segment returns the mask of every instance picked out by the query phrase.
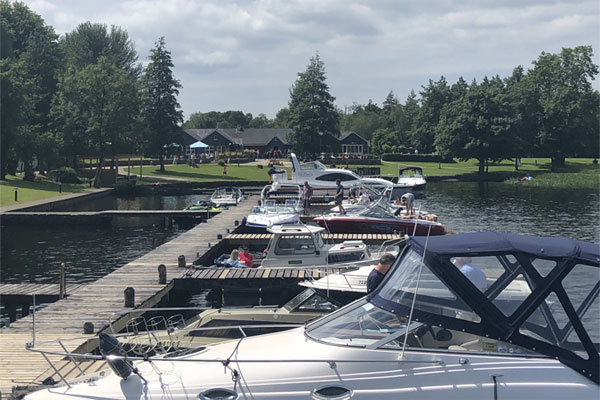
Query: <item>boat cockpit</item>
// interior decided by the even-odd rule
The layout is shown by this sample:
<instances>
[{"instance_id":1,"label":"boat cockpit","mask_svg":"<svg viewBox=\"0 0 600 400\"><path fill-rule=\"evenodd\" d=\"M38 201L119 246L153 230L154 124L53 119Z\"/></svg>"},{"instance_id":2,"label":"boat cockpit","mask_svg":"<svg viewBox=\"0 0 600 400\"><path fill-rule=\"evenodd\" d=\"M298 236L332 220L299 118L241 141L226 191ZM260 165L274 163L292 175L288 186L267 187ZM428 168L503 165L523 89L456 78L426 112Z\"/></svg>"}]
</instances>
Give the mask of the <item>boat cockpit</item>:
<instances>
[{"instance_id":1,"label":"boat cockpit","mask_svg":"<svg viewBox=\"0 0 600 400\"><path fill-rule=\"evenodd\" d=\"M493 232L478 233L410 238L402 254L379 286L366 297L308 326L305 334L312 339L330 344L375 349L389 349L417 351L493 353L516 357L545 356L560 361L598 384L600 328L599 281L600 254L598 245L562 238L543 238Z\"/></svg>"}]
</instances>

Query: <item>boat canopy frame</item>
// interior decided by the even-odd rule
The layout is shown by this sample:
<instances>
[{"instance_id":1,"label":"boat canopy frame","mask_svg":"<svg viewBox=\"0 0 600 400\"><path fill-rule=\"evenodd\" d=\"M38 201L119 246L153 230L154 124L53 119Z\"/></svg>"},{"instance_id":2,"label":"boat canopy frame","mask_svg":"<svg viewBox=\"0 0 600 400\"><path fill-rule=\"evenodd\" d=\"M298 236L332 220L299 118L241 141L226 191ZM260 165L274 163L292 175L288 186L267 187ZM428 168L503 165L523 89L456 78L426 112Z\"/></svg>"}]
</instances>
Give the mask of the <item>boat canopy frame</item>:
<instances>
[{"instance_id":1,"label":"boat canopy frame","mask_svg":"<svg viewBox=\"0 0 600 400\"><path fill-rule=\"evenodd\" d=\"M508 342L556 359L598 384L599 380L599 343L593 343L580 318L600 295L600 282L596 281L577 309L561 283L577 264L600 268L600 246L567 238L546 238L487 231L474 233L428 237L410 237L405 249L383 281L367 298L373 304L396 315L409 317L412 308L381 296L388 282L393 278L393 271L407 255L409 249L421 256L426 267L481 319L476 322L430 312L415 307L412 311L414 320L424 323L434 322L439 326ZM506 271L492 285L482 292L449 261L452 257L497 256ZM492 301L519 273L525 276L532 290L511 315L505 315ZM564 347L521 333L520 327L541 335L541 328L527 321L539 308L548 324L546 330L559 340L559 344L565 344L574 330L580 341L580 346L577 350L586 353L587 359ZM553 292L556 296L568 318L567 323L561 329L545 301ZM541 275L532 263L533 259L551 260L556 264L545 276ZM431 297L436 304L443 306L444 299ZM414 297L412 293L404 291L404 295L410 299ZM417 292L417 298L427 297Z\"/></svg>"}]
</instances>

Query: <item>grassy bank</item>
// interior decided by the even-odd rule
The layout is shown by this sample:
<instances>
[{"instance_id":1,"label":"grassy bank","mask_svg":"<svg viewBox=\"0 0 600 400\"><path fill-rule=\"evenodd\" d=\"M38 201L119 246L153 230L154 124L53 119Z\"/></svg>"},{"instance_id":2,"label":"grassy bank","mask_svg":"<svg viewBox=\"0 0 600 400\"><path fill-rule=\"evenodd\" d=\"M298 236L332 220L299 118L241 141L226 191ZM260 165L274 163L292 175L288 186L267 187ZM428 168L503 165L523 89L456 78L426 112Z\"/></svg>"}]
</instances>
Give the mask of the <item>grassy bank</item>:
<instances>
[{"instance_id":1,"label":"grassy bank","mask_svg":"<svg viewBox=\"0 0 600 400\"><path fill-rule=\"evenodd\" d=\"M89 186L85 184L62 184L62 193L59 193L59 187L58 183L49 180L43 177L38 176L34 182L24 181L21 176L7 176L6 181L0 181L0 206L8 206L32 201L45 199L73 193L84 192ZM18 201L15 201L15 188L17 189L18 195Z\"/></svg>"},{"instance_id":2,"label":"grassy bank","mask_svg":"<svg viewBox=\"0 0 600 400\"><path fill-rule=\"evenodd\" d=\"M487 174L479 176L477 161L471 160L465 162L443 163L436 163L418 162L410 164L419 166L423 168L425 176L453 179L464 181L483 180L502 182L513 184L521 177L530 175L535 178L526 184L533 186L598 189L600 178L600 170L597 165L592 164L592 159L567 159L566 167L559 172L551 173L550 158L528 158L522 159L518 172L514 168L514 162L507 160L497 163L490 163ZM157 166L144 166L143 172L144 176L165 177L182 180L199 181L221 181L225 183L229 181L267 181L267 168L258 168L254 165L227 165L227 176L223 177L223 167L213 164L201 164L196 169L185 165L167 165L165 172L161 173ZM386 176L396 176L400 168L409 164L399 162L384 162L379 166L381 175ZM360 165L349 165L350 169L364 167ZM135 167L134 173L139 173L139 167ZM337 167L346 168L344 164ZM289 167L287 173L291 175Z\"/></svg>"}]
</instances>

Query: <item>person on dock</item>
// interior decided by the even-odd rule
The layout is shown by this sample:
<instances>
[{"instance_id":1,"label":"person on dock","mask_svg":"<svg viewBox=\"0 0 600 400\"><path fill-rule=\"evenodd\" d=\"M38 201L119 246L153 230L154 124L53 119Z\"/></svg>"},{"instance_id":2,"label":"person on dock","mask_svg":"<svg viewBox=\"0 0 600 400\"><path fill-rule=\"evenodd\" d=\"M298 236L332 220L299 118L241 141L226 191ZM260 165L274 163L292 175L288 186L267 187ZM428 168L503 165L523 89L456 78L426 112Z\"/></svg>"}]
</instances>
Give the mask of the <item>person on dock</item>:
<instances>
[{"instance_id":1,"label":"person on dock","mask_svg":"<svg viewBox=\"0 0 600 400\"><path fill-rule=\"evenodd\" d=\"M249 249L247 245L243 245L242 248L242 252L239 256L239 260L244 263L246 268L252 268L253 264L253 258L252 254L249 253Z\"/></svg>"},{"instance_id":2,"label":"person on dock","mask_svg":"<svg viewBox=\"0 0 600 400\"><path fill-rule=\"evenodd\" d=\"M408 215L413 215L414 213L414 204L415 198L414 194L410 193L406 193L401 196L401 204L405 207L407 216Z\"/></svg>"},{"instance_id":3,"label":"person on dock","mask_svg":"<svg viewBox=\"0 0 600 400\"><path fill-rule=\"evenodd\" d=\"M346 213L344 208L342 204L343 200L344 192L344 188L342 184L340 179L336 179L336 193L334 197L335 204L337 205L339 210L339 214L342 215Z\"/></svg>"},{"instance_id":4,"label":"person on dock","mask_svg":"<svg viewBox=\"0 0 600 400\"><path fill-rule=\"evenodd\" d=\"M305 215L309 214L309 211L313 194L313 188L309 185L307 181L305 181L303 187L302 195L303 205L303 212Z\"/></svg>"},{"instance_id":5,"label":"person on dock","mask_svg":"<svg viewBox=\"0 0 600 400\"><path fill-rule=\"evenodd\" d=\"M239 250L235 249L231 252L230 258L224 263L225 268L226 267L230 267L237 268L243 267L240 262L239 259Z\"/></svg>"},{"instance_id":6,"label":"person on dock","mask_svg":"<svg viewBox=\"0 0 600 400\"><path fill-rule=\"evenodd\" d=\"M367 293L369 293L375 289L383 279L385 275L388 271L395 260L395 256L390 253L385 253L380 259L378 264L374 268L369 275L367 281Z\"/></svg>"}]
</instances>

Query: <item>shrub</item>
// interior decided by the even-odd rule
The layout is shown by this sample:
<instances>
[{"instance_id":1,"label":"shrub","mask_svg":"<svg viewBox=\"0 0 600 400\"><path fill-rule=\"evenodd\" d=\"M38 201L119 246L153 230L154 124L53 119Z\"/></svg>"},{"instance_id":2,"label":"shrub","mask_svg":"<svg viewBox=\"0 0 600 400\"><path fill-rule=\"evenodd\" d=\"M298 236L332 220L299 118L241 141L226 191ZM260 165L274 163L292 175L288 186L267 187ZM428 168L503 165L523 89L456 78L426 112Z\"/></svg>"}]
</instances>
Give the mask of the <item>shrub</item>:
<instances>
[{"instance_id":1,"label":"shrub","mask_svg":"<svg viewBox=\"0 0 600 400\"><path fill-rule=\"evenodd\" d=\"M224 166L225 164L225 160L223 159L219 159L217 162L218 165L220 166Z\"/></svg>"},{"instance_id":2,"label":"shrub","mask_svg":"<svg viewBox=\"0 0 600 400\"><path fill-rule=\"evenodd\" d=\"M453 162L453 159L445 159L441 156L436 154L408 154L390 153L386 153L382 155L382 160L387 161L395 161L418 162Z\"/></svg>"},{"instance_id":3,"label":"shrub","mask_svg":"<svg viewBox=\"0 0 600 400\"><path fill-rule=\"evenodd\" d=\"M74 169L69 167L60 167L57 171L57 176L61 183L70 183L75 184L80 183L80 181Z\"/></svg>"}]
</instances>

